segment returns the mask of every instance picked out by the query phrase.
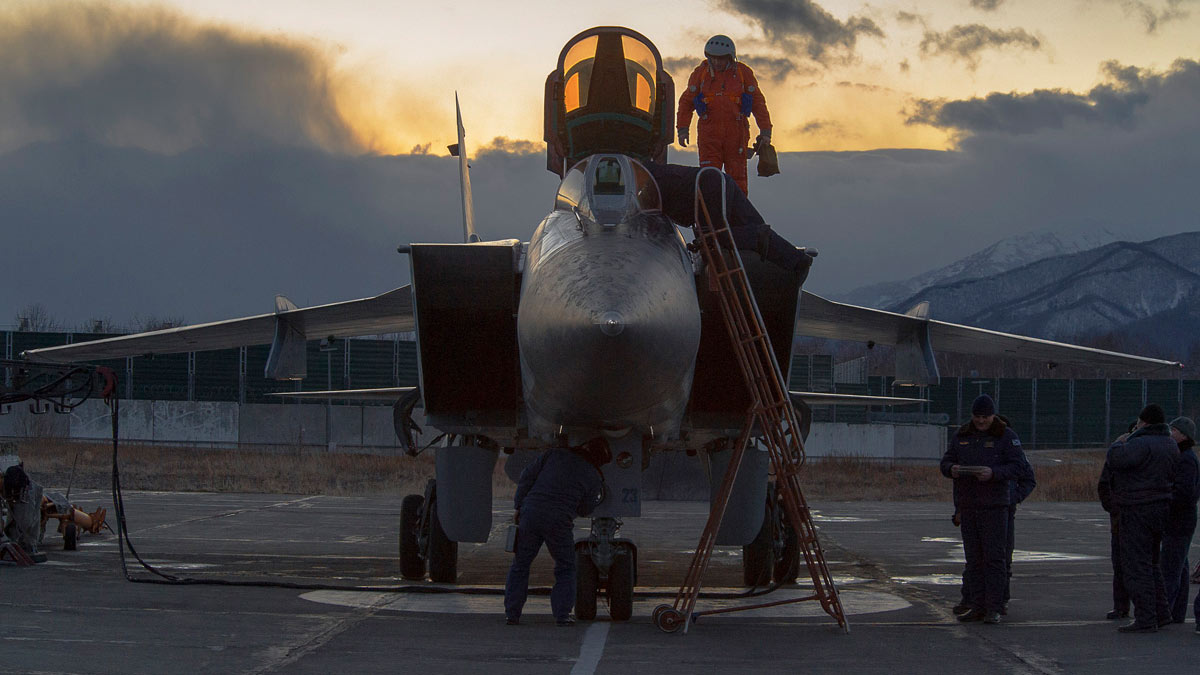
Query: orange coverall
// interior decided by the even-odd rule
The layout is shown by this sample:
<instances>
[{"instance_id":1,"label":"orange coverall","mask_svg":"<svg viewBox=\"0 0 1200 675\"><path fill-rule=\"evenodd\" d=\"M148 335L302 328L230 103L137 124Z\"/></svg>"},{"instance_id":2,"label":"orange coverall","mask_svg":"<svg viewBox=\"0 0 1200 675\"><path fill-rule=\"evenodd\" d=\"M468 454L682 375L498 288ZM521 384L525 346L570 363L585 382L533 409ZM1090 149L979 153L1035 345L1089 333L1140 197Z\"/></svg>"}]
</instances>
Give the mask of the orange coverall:
<instances>
[{"instance_id":1,"label":"orange coverall","mask_svg":"<svg viewBox=\"0 0 1200 675\"><path fill-rule=\"evenodd\" d=\"M767 131L772 127L764 97L751 68L740 62L734 62L727 70L716 72L705 59L692 73L686 89L679 99L676 128L683 129L689 128L693 112L698 114L697 146L700 167L712 166L724 170L744 192L748 194L747 169L747 150L750 143L749 114L753 115L760 130Z\"/></svg>"}]
</instances>

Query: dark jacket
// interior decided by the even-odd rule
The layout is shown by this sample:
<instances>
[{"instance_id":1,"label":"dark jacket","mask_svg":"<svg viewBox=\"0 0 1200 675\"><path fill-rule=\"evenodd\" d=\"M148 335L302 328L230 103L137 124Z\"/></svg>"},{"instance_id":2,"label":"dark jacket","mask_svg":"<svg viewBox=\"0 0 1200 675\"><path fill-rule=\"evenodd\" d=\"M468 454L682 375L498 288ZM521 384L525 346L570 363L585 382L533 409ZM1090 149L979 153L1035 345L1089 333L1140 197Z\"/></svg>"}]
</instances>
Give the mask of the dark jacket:
<instances>
[{"instance_id":1,"label":"dark jacket","mask_svg":"<svg viewBox=\"0 0 1200 675\"><path fill-rule=\"evenodd\" d=\"M524 468L518 483L514 499L515 509L526 512L540 510L552 517L559 517L568 522L579 516L588 516L598 503L601 492L601 474L593 465L576 452L563 448L555 448L545 452Z\"/></svg>"},{"instance_id":2,"label":"dark jacket","mask_svg":"<svg viewBox=\"0 0 1200 675\"><path fill-rule=\"evenodd\" d=\"M1177 459L1170 514L1165 532L1168 535L1185 536L1193 534L1197 524L1197 503L1200 499L1200 462L1190 447L1180 451Z\"/></svg>"},{"instance_id":3,"label":"dark jacket","mask_svg":"<svg viewBox=\"0 0 1200 675\"><path fill-rule=\"evenodd\" d=\"M1136 429L1124 442L1114 442L1107 451L1106 466L1110 472L1111 497L1113 505L1119 507L1139 505L1171 500L1175 472L1179 454L1178 445L1171 439L1168 424L1152 424Z\"/></svg>"},{"instance_id":4,"label":"dark jacket","mask_svg":"<svg viewBox=\"0 0 1200 675\"><path fill-rule=\"evenodd\" d=\"M1021 466L1021 472L1019 476L1010 483L1010 504L1014 506L1022 502L1032 493L1036 486L1036 481L1033 468L1022 449L1017 445Z\"/></svg>"},{"instance_id":5,"label":"dark jacket","mask_svg":"<svg viewBox=\"0 0 1200 675\"><path fill-rule=\"evenodd\" d=\"M1103 466L1097 486L1097 491L1100 502L1103 509L1110 514L1115 515L1117 506L1113 503L1112 492L1112 473L1107 461Z\"/></svg>"},{"instance_id":6,"label":"dark jacket","mask_svg":"<svg viewBox=\"0 0 1200 675\"><path fill-rule=\"evenodd\" d=\"M983 483L973 476L963 476L955 479L954 488L955 507L960 508L979 508L1006 507L1011 505L1014 493L1011 483L1019 478L1024 472L1020 442L1016 434L998 418L986 431L977 431L971 422L963 425L949 442L949 446L941 461L941 471L946 477L951 477L951 467L955 465L968 465L987 466L992 469L992 477Z\"/></svg>"}]
</instances>

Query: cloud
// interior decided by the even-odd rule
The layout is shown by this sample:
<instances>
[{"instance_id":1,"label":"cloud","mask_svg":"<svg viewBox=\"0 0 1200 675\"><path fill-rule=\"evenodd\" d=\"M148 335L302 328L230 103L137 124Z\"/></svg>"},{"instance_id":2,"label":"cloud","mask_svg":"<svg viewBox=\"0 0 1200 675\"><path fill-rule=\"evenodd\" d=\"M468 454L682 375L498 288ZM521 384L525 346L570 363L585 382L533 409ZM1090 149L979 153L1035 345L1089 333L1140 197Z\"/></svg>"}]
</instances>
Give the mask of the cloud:
<instances>
[{"instance_id":1,"label":"cloud","mask_svg":"<svg viewBox=\"0 0 1200 675\"><path fill-rule=\"evenodd\" d=\"M1154 34L1160 25L1186 18L1191 14L1181 7L1186 0L1168 0L1160 10L1144 0L1121 0L1121 4L1127 15L1134 15L1139 17L1144 24L1147 34Z\"/></svg>"},{"instance_id":2,"label":"cloud","mask_svg":"<svg viewBox=\"0 0 1200 675\"><path fill-rule=\"evenodd\" d=\"M979 66L980 54L983 50L1013 47L1036 51L1042 48L1041 39L1023 29L998 30L979 24L956 25L947 31L941 32L926 30L919 46L921 53L937 56L948 56L954 59L965 61L972 71Z\"/></svg>"},{"instance_id":3,"label":"cloud","mask_svg":"<svg viewBox=\"0 0 1200 675\"><path fill-rule=\"evenodd\" d=\"M984 11L994 11L998 9L1001 4L1003 4L1004 0L968 0L971 7Z\"/></svg>"},{"instance_id":4,"label":"cloud","mask_svg":"<svg viewBox=\"0 0 1200 675\"><path fill-rule=\"evenodd\" d=\"M777 47L790 51L801 50L812 60L823 65L853 59L859 36L885 37L882 30L872 19L862 16L853 16L844 21L839 20L818 4L810 0L723 0L723 8L756 22L769 40Z\"/></svg>"},{"instance_id":5,"label":"cloud","mask_svg":"<svg viewBox=\"0 0 1200 675\"><path fill-rule=\"evenodd\" d=\"M546 151L545 143L525 140L511 139L502 136L494 138L490 143L481 147L477 151L479 155L494 154L529 155L540 155Z\"/></svg>"},{"instance_id":6,"label":"cloud","mask_svg":"<svg viewBox=\"0 0 1200 675\"><path fill-rule=\"evenodd\" d=\"M841 122L836 120L819 119L810 121L796 129L792 132L802 135L846 137L850 135L845 125Z\"/></svg>"},{"instance_id":7,"label":"cloud","mask_svg":"<svg viewBox=\"0 0 1200 675\"><path fill-rule=\"evenodd\" d=\"M251 35L228 27L198 23L164 7L130 7L92 2L56 2L0 12L0 148L11 148L31 141L81 137L104 143L173 152L200 146L226 146L264 142L347 152L362 148L337 106L334 91L336 78L327 54L315 45L278 36Z\"/></svg>"},{"instance_id":8,"label":"cloud","mask_svg":"<svg viewBox=\"0 0 1200 675\"><path fill-rule=\"evenodd\" d=\"M1135 125L1137 112L1170 84L1183 83L1200 78L1200 62L1182 60L1176 62L1167 73L1155 73L1109 61L1102 67L1108 81L1093 87L1086 95L1062 90L1038 90L1028 93L993 93L981 98L952 101L941 99L919 99L908 113L906 124L924 124L968 134L990 133L1029 134L1046 129L1060 129L1073 122L1111 126L1128 129Z\"/></svg>"}]
</instances>

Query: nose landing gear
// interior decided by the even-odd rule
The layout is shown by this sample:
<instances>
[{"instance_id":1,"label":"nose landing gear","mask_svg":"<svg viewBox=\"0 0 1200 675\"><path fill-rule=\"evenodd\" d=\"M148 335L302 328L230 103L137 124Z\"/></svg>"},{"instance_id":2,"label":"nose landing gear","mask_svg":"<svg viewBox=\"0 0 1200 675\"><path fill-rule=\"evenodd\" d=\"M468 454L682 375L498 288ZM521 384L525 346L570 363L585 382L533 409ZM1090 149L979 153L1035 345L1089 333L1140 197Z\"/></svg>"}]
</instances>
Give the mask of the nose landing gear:
<instances>
[{"instance_id":1,"label":"nose landing gear","mask_svg":"<svg viewBox=\"0 0 1200 675\"><path fill-rule=\"evenodd\" d=\"M594 620L597 612L597 599L602 591L608 601L610 618L614 621L626 621L632 616L633 590L636 584L637 552L635 544L631 540L616 537L622 522L618 519L609 517L593 518L589 537L575 543L577 574L576 615L581 620Z\"/></svg>"}]
</instances>

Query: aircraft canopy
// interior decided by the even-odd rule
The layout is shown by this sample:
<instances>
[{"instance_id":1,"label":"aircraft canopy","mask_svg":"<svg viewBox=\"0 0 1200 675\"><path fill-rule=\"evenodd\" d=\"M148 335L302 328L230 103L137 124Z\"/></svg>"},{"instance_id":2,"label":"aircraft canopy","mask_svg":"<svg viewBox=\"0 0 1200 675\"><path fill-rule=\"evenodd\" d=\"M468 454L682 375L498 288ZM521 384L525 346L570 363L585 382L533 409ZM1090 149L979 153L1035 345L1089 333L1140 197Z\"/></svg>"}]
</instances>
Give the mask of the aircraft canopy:
<instances>
[{"instance_id":1,"label":"aircraft canopy","mask_svg":"<svg viewBox=\"0 0 1200 675\"><path fill-rule=\"evenodd\" d=\"M578 163L568 171L560 186L556 200L556 210L577 210L581 217L599 224L616 224L637 213L661 211L661 202L657 185L647 170L638 162L622 155L596 155Z\"/></svg>"}]
</instances>

